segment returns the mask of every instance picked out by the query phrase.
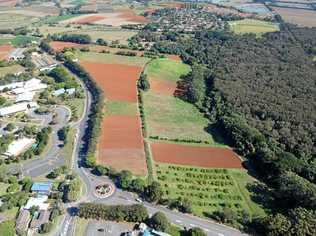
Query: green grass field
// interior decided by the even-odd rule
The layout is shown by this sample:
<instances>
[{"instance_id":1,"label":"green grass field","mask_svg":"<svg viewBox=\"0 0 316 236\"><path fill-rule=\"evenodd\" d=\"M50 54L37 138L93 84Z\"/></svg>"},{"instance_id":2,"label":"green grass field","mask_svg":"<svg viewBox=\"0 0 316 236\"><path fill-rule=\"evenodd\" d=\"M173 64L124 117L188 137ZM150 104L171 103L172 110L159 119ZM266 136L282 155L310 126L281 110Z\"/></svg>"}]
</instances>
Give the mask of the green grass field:
<instances>
[{"instance_id":1,"label":"green grass field","mask_svg":"<svg viewBox=\"0 0 316 236\"><path fill-rule=\"evenodd\" d=\"M204 216L218 210L221 211L225 206L241 214L242 210L246 212L252 217L261 216L265 214L262 208L251 200L251 195L246 188L246 184L253 182L253 181L244 170L208 169L193 167L187 167L174 165L156 164L156 174L158 181L163 185L164 192L168 199L178 199L179 197L186 198L191 202L193 213L199 216Z\"/></svg>"},{"instance_id":2,"label":"green grass field","mask_svg":"<svg viewBox=\"0 0 316 236\"><path fill-rule=\"evenodd\" d=\"M84 100L80 98L74 98L70 100L67 100L64 104L70 108L72 115L71 120L75 121L76 120L80 119L82 117L84 110Z\"/></svg>"},{"instance_id":3,"label":"green grass field","mask_svg":"<svg viewBox=\"0 0 316 236\"><path fill-rule=\"evenodd\" d=\"M32 23L37 21L39 19L32 17L19 14L9 13L1 13L0 16L0 29L6 29L10 28L11 29L25 26L29 26Z\"/></svg>"},{"instance_id":4,"label":"green grass field","mask_svg":"<svg viewBox=\"0 0 316 236\"><path fill-rule=\"evenodd\" d=\"M135 103L126 102L122 101L107 101L105 105L105 114L108 115L137 115L137 104Z\"/></svg>"},{"instance_id":5,"label":"green grass field","mask_svg":"<svg viewBox=\"0 0 316 236\"><path fill-rule=\"evenodd\" d=\"M39 42L39 38L32 36L27 36L21 35L15 36L7 35L9 36L4 36L0 37L0 45L7 44L11 44L16 47L18 47L25 44L31 43L33 41Z\"/></svg>"},{"instance_id":6,"label":"green grass field","mask_svg":"<svg viewBox=\"0 0 316 236\"><path fill-rule=\"evenodd\" d=\"M101 63L117 64L121 64L135 66L143 67L149 59L148 58L140 57L134 57L124 56L109 54L102 53L86 52L77 52L76 55L77 56L79 60L83 60Z\"/></svg>"},{"instance_id":7,"label":"green grass field","mask_svg":"<svg viewBox=\"0 0 316 236\"><path fill-rule=\"evenodd\" d=\"M77 14L73 14L75 15L70 15L54 16L49 16L45 17L42 21L41 19L41 23L50 24L58 23L58 22L70 19L71 18L78 16ZM53 28L55 27L51 27L49 28Z\"/></svg>"},{"instance_id":8,"label":"green grass field","mask_svg":"<svg viewBox=\"0 0 316 236\"><path fill-rule=\"evenodd\" d=\"M243 20L233 21L229 22L230 27L233 32L237 34L253 33L259 36L260 35L269 32L274 32L279 30L279 26L277 24L270 22L258 20L250 19L245 19Z\"/></svg>"},{"instance_id":9,"label":"green grass field","mask_svg":"<svg viewBox=\"0 0 316 236\"><path fill-rule=\"evenodd\" d=\"M1 223L0 226L0 235L3 236L14 236L15 234L15 222L12 220L8 221L6 221Z\"/></svg>"},{"instance_id":10,"label":"green grass field","mask_svg":"<svg viewBox=\"0 0 316 236\"><path fill-rule=\"evenodd\" d=\"M150 89L149 91L144 93L144 105L145 117L149 136L158 136L162 138L175 139L196 140L207 141L213 145L218 145L213 139L212 135L204 130L208 127L209 122L195 106L171 95L160 94ZM185 75L190 71L190 67L181 62L169 59L155 59L146 65L145 72L148 76L149 82L155 80L167 81L175 85L180 78L181 75Z\"/></svg>"},{"instance_id":11,"label":"green grass field","mask_svg":"<svg viewBox=\"0 0 316 236\"><path fill-rule=\"evenodd\" d=\"M170 81L174 82L178 81L180 76L186 74L190 72L190 67L180 61L177 61L165 58L160 58L162 59L157 59L153 60L146 66L145 71L145 72L149 78L150 79L156 79Z\"/></svg>"},{"instance_id":12,"label":"green grass field","mask_svg":"<svg viewBox=\"0 0 316 236\"><path fill-rule=\"evenodd\" d=\"M70 128L67 139L67 142L63 148L62 146L62 148L59 153L60 153L60 156L63 156L65 158L66 166L70 168L71 166L72 156L74 145L74 140L76 131L72 128Z\"/></svg>"},{"instance_id":13,"label":"green grass field","mask_svg":"<svg viewBox=\"0 0 316 236\"><path fill-rule=\"evenodd\" d=\"M11 65L13 66L4 67L0 67L0 77L1 77L7 74L12 73L12 74L22 71L24 71L24 68L22 66L18 65Z\"/></svg>"},{"instance_id":14,"label":"green grass field","mask_svg":"<svg viewBox=\"0 0 316 236\"><path fill-rule=\"evenodd\" d=\"M43 25L39 27L40 32L45 36L49 35L47 34L62 33L86 34L90 35L91 39L95 41L99 38L101 38L109 42L117 40L122 44L126 44L128 39L136 34L136 32L135 31L125 30L120 29L120 30L103 29L97 28L93 26L81 26L81 28L78 28L78 26L74 27L75 26L66 27L66 25L58 24L60 25L54 26ZM51 20L59 20L58 18L54 17L53 16ZM46 19L50 21L50 18Z\"/></svg>"}]
</instances>

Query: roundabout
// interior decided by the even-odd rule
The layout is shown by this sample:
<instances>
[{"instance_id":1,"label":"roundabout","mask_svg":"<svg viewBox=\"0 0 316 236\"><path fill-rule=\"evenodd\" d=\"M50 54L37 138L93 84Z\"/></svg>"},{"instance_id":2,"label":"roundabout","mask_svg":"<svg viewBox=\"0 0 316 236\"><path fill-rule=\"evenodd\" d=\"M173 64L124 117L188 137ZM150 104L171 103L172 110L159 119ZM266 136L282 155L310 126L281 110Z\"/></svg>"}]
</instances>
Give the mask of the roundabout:
<instances>
[{"instance_id":1,"label":"roundabout","mask_svg":"<svg viewBox=\"0 0 316 236\"><path fill-rule=\"evenodd\" d=\"M102 198L102 199L110 197L113 193L114 193L115 189L114 185L110 183L103 183L105 184L100 184L95 186L94 189L94 195L98 198Z\"/></svg>"}]
</instances>

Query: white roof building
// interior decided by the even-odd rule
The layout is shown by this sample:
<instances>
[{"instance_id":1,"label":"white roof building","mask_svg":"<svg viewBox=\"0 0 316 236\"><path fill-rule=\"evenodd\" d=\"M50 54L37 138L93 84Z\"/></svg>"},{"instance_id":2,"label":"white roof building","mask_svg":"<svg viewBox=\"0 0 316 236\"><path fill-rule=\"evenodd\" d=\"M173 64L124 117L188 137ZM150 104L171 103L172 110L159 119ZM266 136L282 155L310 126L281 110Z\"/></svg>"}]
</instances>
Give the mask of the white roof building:
<instances>
[{"instance_id":1,"label":"white roof building","mask_svg":"<svg viewBox=\"0 0 316 236\"><path fill-rule=\"evenodd\" d=\"M66 92L70 95L74 93L75 93L76 89L74 88L68 88L70 89L66 89Z\"/></svg>"},{"instance_id":2,"label":"white roof building","mask_svg":"<svg viewBox=\"0 0 316 236\"><path fill-rule=\"evenodd\" d=\"M34 78L31 79L25 82L24 83L22 87L19 87L12 90L13 93L16 94L22 94L22 93L34 91L47 88L47 85L43 83L41 83L41 80Z\"/></svg>"},{"instance_id":3,"label":"white roof building","mask_svg":"<svg viewBox=\"0 0 316 236\"><path fill-rule=\"evenodd\" d=\"M5 85L0 86L0 91L4 90L6 88L11 90L12 89L19 88L24 86L24 82L17 82L13 83Z\"/></svg>"},{"instance_id":4,"label":"white roof building","mask_svg":"<svg viewBox=\"0 0 316 236\"><path fill-rule=\"evenodd\" d=\"M37 198L33 197L29 198L28 202L27 203L23 208L29 210L31 207L36 206L34 207L38 206L39 208L39 210L48 210L49 206L49 203L44 203L48 200L48 196L44 195L43 195L36 197Z\"/></svg>"},{"instance_id":5,"label":"white roof building","mask_svg":"<svg viewBox=\"0 0 316 236\"><path fill-rule=\"evenodd\" d=\"M25 52L26 48L15 48L17 49L13 49L10 53L8 58L10 59L8 60L17 60L22 59L26 56L24 56L24 50Z\"/></svg>"},{"instance_id":6,"label":"white roof building","mask_svg":"<svg viewBox=\"0 0 316 236\"><path fill-rule=\"evenodd\" d=\"M28 148L33 144L35 143L35 139L24 138L20 138L22 139L15 140L10 144L9 145L7 150L4 154L5 156L9 156L9 157L13 156L17 156L27 149Z\"/></svg>"},{"instance_id":7,"label":"white roof building","mask_svg":"<svg viewBox=\"0 0 316 236\"><path fill-rule=\"evenodd\" d=\"M16 103L21 102L30 102L32 101L34 96L35 96L35 92L25 92L21 94L18 94L15 100Z\"/></svg>"},{"instance_id":8,"label":"white roof building","mask_svg":"<svg viewBox=\"0 0 316 236\"><path fill-rule=\"evenodd\" d=\"M37 107L37 103L35 102L26 102L22 103L19 103L11 106L0 108L0 117L3 116L10 115L19 112L25 111L31 108L33 108Z\"/></svg>"},{"instance_id":9,"label":"white roof building","mask_svg":"<svg viewBox=\"0 0 316 236\"><path fill-rule=\"evenodd\" d=\"M65 89L63 88L56 90L52 92L53 97L54 96L58 96L65 93Z\"/></svg>"}]
</instances>

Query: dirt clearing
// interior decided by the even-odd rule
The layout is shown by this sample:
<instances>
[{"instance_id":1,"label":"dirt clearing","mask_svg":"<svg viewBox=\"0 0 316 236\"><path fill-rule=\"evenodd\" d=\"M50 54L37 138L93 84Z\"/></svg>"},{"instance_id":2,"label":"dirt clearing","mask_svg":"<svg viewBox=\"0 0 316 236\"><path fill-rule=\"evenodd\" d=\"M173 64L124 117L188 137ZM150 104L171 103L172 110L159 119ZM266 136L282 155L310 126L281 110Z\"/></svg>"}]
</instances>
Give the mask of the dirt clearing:
<instances>
[{"instance_id":1,"label":"dirt clearing","mask_svg":"<svg viewBox=\"0 0 316 236\"><path fill-rule=\"evenodd\" d=\"M73 21L73 23L80 24L88 24L93 23L97 21L102 20L106 17L103 16L95 15L89 15L91 16L87 16Z\"/></svg>"},{"instance_id":2,"label":"dirt clearing","mask_svg":"<svg viewBox=\"0 0 316 236\"><path fill-rule=\"evenodd\" d=\"M146 161L143 147L143 138L141 132L140 124L140 120L138 116L114 116L105 117L102 124L102 132L99 143L98 163L106 165L111 166L117 170L129 170L133 173L137 175L147 175L147 170Z\"/></svg>"},{"instance_id":3,"label":"dirt clearing","mask_svg":"<svg viewBox=\"0 0 316 236\"><path fill-rule=\"evenodd\" d=\"M195 166L199 167L212 168L229 168L242 169L242 163L237 154L230 149L226 148L206 147L201 147L180 145L176 144L163 143L153 142L151 146L153 157L156 162L173 164Z\"/></svg>"},{"instance_id":4,"label":"dirt clearing","mask_svg":"<svg viewBox=\"0 0 316 236\"><path fill-rule=\"evenodd\" d=\"M7 59L9 52L14 48L10 45L0 45L0 60L2 60Z\"/></svg>"},{"instance_id":5,"label":"dirt clearing","mask_svg":"<svg viewBox=\"0 0 316 236\"><path fill-rule=\"evenodd\" d=\"M274 11L276 11L284 20L285 21L289 23L297 24L301 26L316 27L316 11L310 10L298 9L284 8L276 7L272 7Z\"/></svg>"}]
</instances>

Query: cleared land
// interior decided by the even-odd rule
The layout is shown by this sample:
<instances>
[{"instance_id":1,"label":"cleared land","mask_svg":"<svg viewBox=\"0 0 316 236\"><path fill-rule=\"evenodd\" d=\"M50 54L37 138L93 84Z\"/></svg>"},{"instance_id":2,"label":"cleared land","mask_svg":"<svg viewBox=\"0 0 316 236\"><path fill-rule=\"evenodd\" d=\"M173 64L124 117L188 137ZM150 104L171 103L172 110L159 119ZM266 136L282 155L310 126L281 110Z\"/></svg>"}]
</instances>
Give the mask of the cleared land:
<instances>
[{"instance_id":1,"label":"cleared land","mask_svg":"<svg viewBox=\"0 0 316 236\"><path fill-rule=\"evenodd\" d=\"M136 57L122 56L110 54L101 53L89 52L77 52L76 55L80 61L86 61L99 63L112 64L119 64L132 66L143 67L149 60L148 58L142 57Z\"/></svg>"},{"instance_id":2,"label":"cleared land","mask_svg":"<svg viewBox=\"0 0 316 236\"><path fill-rule=\"evenodd\" d=\"M29 25L33 22L37 20L37 18L32 17L14 13L0 13L0 29L15 28L21 27Z\"/></svg>"},{"instance_id":3,"label":"cleared land","mask_svg":"<svg viewBox=\"0 0 316 236\"><path fill-rule=\"evenodd\" d=\"M251 200L252 194L247 190L246 186L254 181L247 175L246 171L240 170L214 169L209 169L194 167L187 167L175 165L156 164L157 179L162 185L165 194L170 199L186 198L191 202L193 213L200 216L206 216L214 211L221 210L225 207L227 207L241 215L243 211L254 217L260 215L264 215L264 212L262 208Z\"/></svg>"},{"instance_id":4,"label":"cleared land","mask_svg":"<svg viewBox=\"0 0 316 236\"><path fill-rule=\"evenodd\" d=\"M10 73L13 74L15 73L24 71L24 68L22 66L18 65L11 65L13 66L4 67L0 67L0 77Z\"/></svg>"},{"instance_id":5,"label":"cleared land","mask_svg":"<svg viewBox=\"0 0 316 236\"><path fill-rule=\"evenodd\" d=\"M136 83L143 68L139 67L126 65L97 63L95 62L82 61L80 64L87 70L102 89L105 93L106 98L110 100L119 101L123 101L136 102L137 100Z\"/></svg>"},{"instance_id":6,"label":"cleared land","mask_svg":"<svg viewBox=\"0 0 316 236\"><path fill-rule=\"evenodd\" d=\"M277 24L270 22L257 20L251 19L246 19L242 20L234 21L229 22L230 27L234 33L238 34L253 33L259 35L269 32L274 32L279 30L279 28Z\"/></svg>"},{"instance_id":7,"label":"cleared land","mask_svg":"<svg viewBox=\"0 0 316 236\"><path fill-rule=\"evenodd\" d=\"M160 138L177 139L204 141L214 144L212 135L205 131L208 125L208 122L198 110L195 106L172 95L176 89L176 84L181 75L187 74L190 70L189 66L185 65L180 61L176 61L168 59L157 59L152 61L146 66L145 72L147 75L152 88L149 91L144 93L144 105L145 117L148 129L149 136L159 136Z\"/></svg>"},{"instance_id":8,"label":"cleared land","mask_svg":"<svg viewBox=\"0 0 316 236\"><path fill-rule=\"evenodd\" d=\"M106 116L102 124L102 133L100 138L99 145L98 162L106 165L111 166L118 170L122 170L126 169L131 171L137 175L147 175L147 168L145 156L143 148L143 139L141 134L140 121L139 116L127 116L112 115L110 116Z\"/></svg>"},{"instance_id":9,"label":"cleared land","mask_svg":"<svg viewBox=\"0 0 316 236\"><path fill-rule=\"evenodd\" d=\"M11 45L0 45L0 60L2 60L6 59L9 53L13 48Z\"/></svg>"},{"instance_id":10,"label":"cleared land","mask_svg":"<svg viewBox=\"0 0 316 236\"><path fill-rule=\"evenodd\" d=\"M102 131L98 146L98 163L113 167L118 170L131 170L134 174L143 176L147 174L147 168L144 150L143 138L141 131L141 124L137 109L137 97L136 82L142 69L141 67L123 64L109 64L86 61L79 63L87 70L104 92L107 100L105 110L106 115L102 123Z\"/></svg>"},{"instance_id":11,"label":"cleared land","mask_svg":"<svg viewBox=\"0 0 316 236\"><path fill-rule=\"evenodd\" d=\"M314 27L316 27L316 11L300 9L283 8L277 7L272 7L272 9L278 13L286 22L296 24L303 26Z\"/></svg>"},{"instance_id":12,"label":"cleared land","mask_svg":"<svg viewBox=\"0 0 316 236\"><path fill-rule=\"evenodd\" d=\"M101 38L109 42L118 40L121 43L126 44L128 39L136 34L136 32L134 31L129 30L101 29L94 29L93 27L89 27L87 26L82 29L60 26L45 26L47 25L39 27L40 31L40 32L46 36L49 34L58 33L64 33L83 34L87 34L91 37L93 41L95 41L100 38Z\"/></svg>"},{"instance_id":13,"label":"cleared land","mask_svg":"<svg viewBox=\"0 0 316 236\"><path fill-rule=\"evenodd\" d=\"M151 147L154 160L157 162L175 164L181 165L196 166L208 168L227 168L242 169L242 163L237 154L230 149L226 148L212 147L207 147L189 146L176 144L157 142L153 142L155 143L151 143Z\"/></svg>"}]
</instances>

